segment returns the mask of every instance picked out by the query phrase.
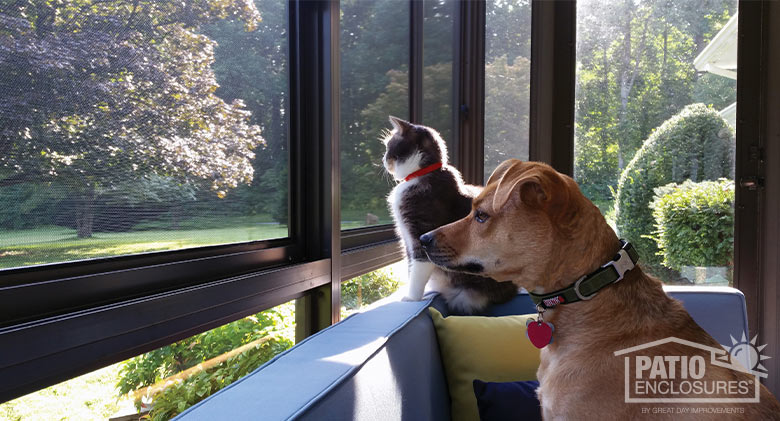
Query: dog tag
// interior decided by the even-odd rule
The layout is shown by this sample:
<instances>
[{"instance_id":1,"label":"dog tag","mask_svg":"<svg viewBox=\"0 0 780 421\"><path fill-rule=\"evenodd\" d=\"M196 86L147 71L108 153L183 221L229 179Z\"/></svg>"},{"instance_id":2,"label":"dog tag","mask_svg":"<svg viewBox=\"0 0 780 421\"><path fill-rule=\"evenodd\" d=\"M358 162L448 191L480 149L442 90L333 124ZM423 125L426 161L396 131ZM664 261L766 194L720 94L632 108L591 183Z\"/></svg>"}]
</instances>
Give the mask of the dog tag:
<instances>
[{"instance_id":1,"label":"dog tag","mask_svg":"<svg viewBox=\"0 0 780 421\"><path fill-rule=\"evenodd\" d=\"M552 335L554 331L553 323L545 322L541 320L538 321L530 317L527 321L527 328L526 333L528 338L534 346L540 349L543 348L552 342Z\"/></svg>"}]
</instances>

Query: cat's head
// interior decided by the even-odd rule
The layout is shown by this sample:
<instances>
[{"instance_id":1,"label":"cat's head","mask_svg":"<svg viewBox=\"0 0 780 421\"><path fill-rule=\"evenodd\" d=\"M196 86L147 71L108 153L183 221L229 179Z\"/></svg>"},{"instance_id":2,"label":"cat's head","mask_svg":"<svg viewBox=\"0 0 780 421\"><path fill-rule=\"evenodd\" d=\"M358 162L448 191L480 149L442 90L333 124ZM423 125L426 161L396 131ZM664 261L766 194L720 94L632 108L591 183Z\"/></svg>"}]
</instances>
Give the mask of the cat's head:
<instances>
[{"instance_id":1,"label":"cat's head","mask_svg":"<svg viewBox=\"0 0 780 421\"><path fill-rule=\"evenodd\" d=\"M390 116L389 119L394 129L383 138L386 149L383 162L386 169L396 180L403 180L410 174L418 170L437 163L447 164L447 152L445 143L434 129L420 125L416 125L396 117Z\"/></svg>"}]
</instances>

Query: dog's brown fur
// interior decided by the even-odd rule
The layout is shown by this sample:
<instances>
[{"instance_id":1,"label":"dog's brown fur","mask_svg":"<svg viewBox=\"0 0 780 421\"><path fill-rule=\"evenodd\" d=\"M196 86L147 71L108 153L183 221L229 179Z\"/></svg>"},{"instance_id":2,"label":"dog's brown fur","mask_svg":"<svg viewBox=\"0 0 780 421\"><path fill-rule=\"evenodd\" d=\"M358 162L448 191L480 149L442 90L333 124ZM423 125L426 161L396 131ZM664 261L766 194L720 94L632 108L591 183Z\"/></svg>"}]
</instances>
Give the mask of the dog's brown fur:
<instances>
[{"instance_id":1,"label":"dog's brown fur","mask_svg":"<svg viewBox=\"0 0 780 421\"><path fill-rule=\"evenodd\" d=\"M434 242L426 249L432 261L446 268L467 268L501 281L510 281L535 293L551 292L565 287L612 259L621 246L618 239L597 208L580 191L573 179L557 172L546 164L509 160L501 164L491 176L486 187L473 203L472 213L465 218L433 231ZM680 303L666 295L659 281L645 274L639 266L627 273L623 280L600 291L593 299L556 307L545 312L545 320L555 324L554 342L542 350L538 378L540 382L539 394L545 419L577 420L582 419L723 419L723 414L682 415L675 411L682 406L737 408L738 413L725 416L745 420L780 419L780 403L761 385L760 403L699 404L627 404L624 400L624 359L613 355L615 351L673 336L697 343L719 348L718 342L696 324ZM702 355L709 362L708 353L678 343L670 343L647 350L646 355ZM708 365L705 379L741 380L752 379L748 374ZM672 414L643 413L642 408L660 407L673 409Z\"/></svg>"}]
</instances>

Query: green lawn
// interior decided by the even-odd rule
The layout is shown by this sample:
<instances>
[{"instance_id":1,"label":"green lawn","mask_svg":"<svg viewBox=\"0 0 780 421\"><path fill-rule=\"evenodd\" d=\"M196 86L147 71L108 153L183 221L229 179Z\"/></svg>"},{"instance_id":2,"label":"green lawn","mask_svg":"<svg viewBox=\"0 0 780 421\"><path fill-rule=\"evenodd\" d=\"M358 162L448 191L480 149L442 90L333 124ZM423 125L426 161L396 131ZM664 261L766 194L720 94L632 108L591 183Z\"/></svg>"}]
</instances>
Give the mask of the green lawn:
<instances>
[{"instance_id":1,"label":"green lawn","mask_svg":"<svg viewBox=\"0 0 780 421\"><path fill-rule=\"evenodd\" d=\"M138 225L130 232L95 232L91 238L78 238L74 229L58 226L47 226L25 230L0 230L0 269L104 257L214 245L244 242L287 237L288 233L287 225L270 222L270 217L263 215L248 217L199 217L181 221L178 229L171 229L170 224L157 221L146 222ZM360 228L365 226L365 214L357 212L344 212L343 217L342 229ZM379 215L379 224L392 223L388 213Z\"/></svg>"},{"instance_id":2,"label":"green lawn","mask_svg":"<svg viewBox=\"0 0 780 421\"><path fill-rule=\"evenodd\" d=\"M77 421L106 420L115 413L119 407L117 390L115 386L119 375L119 363L104 368L47 388L0 405L0 419L9 421L44 420L50 421L69 420Z\"/></svg>"},{"instance_id":3,"label":"green lawn","mask_svg":"<svg viewBox=\"0 0 780 421\"><path fill-rule=\"evenodd\" d=\"M91 238L81 239L76 236L75 230L56 226L46 227L31 230L5 231L0 230L0 268L8 268L85 259L212 245L243 242L285 237L289 234L285 225L242 218L223 218L210 224L204 221L200 224L189 222L177 230L163 229L136 230L130 232L94 233ZM215 222L220 222L223 227L214 227ZM204 227L199 230L194 225Z\"/></svg>"},{"instance_id":4,"label":"green lawn","mask_svg":"<svg viewBox=\"0 0 780 421\"><path fill-rule=\"evenodd\" d=\"M366 217L367 211L363 210L354 210L342 209L341 213L342 229L355 228L365 226ZM378 224L385 224L392 223L392 219L387 208L383 207L378 209L373 209L373 212L369 211L378 217L379 221Z\"/></svg>"}]
</instances>

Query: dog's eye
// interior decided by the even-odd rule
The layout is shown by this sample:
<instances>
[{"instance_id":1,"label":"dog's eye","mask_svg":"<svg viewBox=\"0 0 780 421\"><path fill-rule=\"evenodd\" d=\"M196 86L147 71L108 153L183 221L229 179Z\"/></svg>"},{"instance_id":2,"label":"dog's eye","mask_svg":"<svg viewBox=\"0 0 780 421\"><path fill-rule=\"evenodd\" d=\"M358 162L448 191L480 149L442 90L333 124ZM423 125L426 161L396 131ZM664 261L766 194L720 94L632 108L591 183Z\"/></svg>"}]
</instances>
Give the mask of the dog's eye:
<instances>
[{"instance_id":1,"label":"dog's eye","mask_svg":"<svg viewBox=\"0 0 780 421\"><path fill-rule=\"evenodd\" d=\"M490 216L484 212L479 210L475 211L475 220L480 223L483 223L487 221L487 220Z\"/></svg>"}]
</instances>

